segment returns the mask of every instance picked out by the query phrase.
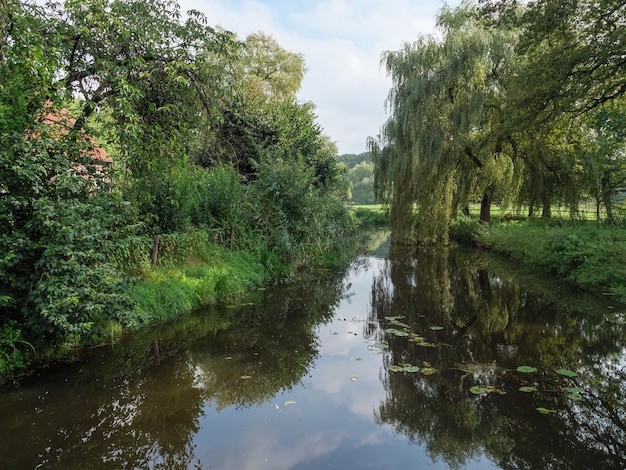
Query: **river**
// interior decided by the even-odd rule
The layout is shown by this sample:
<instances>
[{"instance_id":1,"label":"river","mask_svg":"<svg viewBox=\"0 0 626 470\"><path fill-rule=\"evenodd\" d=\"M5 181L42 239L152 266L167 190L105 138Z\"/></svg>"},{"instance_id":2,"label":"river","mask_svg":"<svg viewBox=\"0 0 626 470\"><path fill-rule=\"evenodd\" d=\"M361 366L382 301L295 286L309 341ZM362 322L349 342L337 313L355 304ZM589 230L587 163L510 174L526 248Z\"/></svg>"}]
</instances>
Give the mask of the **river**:
<instances>
[{"instance_id":1,"label":"river","mask_svg":"<svg viewBox=\"0 0 626 470\"><path fill-rule=\"evenodd\" d=\"M626 469L626 313L607 298L579 294L552 280L512 269L488 255L464 250L428 250L412 256L382 237L368 256L360 256L342 272L321 271L314 279L257 291L237 304L206 309L172 324L162 325L113 345L84 351L76 363L56 365L0 392L0 469L21 469L341 469Z\"/></svg>"}]
</instances>

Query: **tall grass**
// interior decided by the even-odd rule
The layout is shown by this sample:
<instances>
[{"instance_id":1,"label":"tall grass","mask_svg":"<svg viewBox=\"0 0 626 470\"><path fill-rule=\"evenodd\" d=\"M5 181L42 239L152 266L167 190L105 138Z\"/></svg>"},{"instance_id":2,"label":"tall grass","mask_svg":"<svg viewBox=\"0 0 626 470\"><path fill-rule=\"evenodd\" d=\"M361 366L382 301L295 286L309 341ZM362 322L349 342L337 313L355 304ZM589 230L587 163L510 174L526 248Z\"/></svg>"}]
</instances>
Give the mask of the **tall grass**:
<instances>
[{"instance_id":1,"label":"tall grass","mask_svg":"<svg viewBox=\"0 0 626 470\"><path fill-rule=\"evenodd\" d=\"M162 322L182 315L201 306L227 300L230 296L237 296L263 284L267 277L267 272L261 263L248 253L242 252L232 252L214 246L211 263L191 261L183 264L167 264L152 269L145 273L144 278L134 286L132 294L137 303L134 316L130 318L127 327L134 330L142 324Z\"/></svg>"},{"instance_id":2,"label":"tall grass","mask_svg":"<svg viewBox=\"0 0 626 470\"><path fill-rule=\"evenodd\" d=\"M626 301L626 223L608 224L594 221L566 220L559 219L549 220L529 220L524 222L493 224L488 231L483 232L477 237L481 243L490 246L493 250L525 264L538 267L548 272L553 273L586 290L610 294L618 296L622 301Z\"/></svg>"}]
</instances>

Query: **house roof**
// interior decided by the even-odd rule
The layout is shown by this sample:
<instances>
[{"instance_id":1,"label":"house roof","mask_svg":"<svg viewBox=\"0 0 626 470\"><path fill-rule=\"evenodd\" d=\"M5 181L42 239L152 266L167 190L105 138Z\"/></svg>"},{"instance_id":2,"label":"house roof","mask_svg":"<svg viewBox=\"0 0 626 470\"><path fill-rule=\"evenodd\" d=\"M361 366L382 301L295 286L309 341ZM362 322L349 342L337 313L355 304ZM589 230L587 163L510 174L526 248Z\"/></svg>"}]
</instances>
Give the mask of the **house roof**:
<instances>
[{"instance_id":1,"label":"house roof","mask_svg":"<svg viewBox=\"0 0 626 470\"><path fill-rule=\"evenodd\" d=\"M66 135L69 131L73 129L76 123L76 119L74 119L66 108L62 108L61 110L57 111L52 110L47 112L43 119L42 118L43 123L50 125L59 131L61 134ZM94 159L100 161L105 164L110 164L114 161L101 146L88 134L84 133L86 141L91 144L91 148L88 152L88 155Z\"/></svg>"}]
</instances>

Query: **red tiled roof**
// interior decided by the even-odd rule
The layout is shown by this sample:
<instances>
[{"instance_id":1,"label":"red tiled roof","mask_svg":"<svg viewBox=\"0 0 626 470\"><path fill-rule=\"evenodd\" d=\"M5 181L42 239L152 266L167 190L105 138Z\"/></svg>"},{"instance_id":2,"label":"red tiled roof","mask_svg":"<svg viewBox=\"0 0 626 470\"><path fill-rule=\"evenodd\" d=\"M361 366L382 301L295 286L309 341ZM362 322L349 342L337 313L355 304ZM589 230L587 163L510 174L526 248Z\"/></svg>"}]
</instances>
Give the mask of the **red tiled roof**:
<instances>
[{"instance_id":1,"label":"red tiled roof","mask_svg":"<svg viewBox=\"0 0 626 470\"><path fill-rule=\"evenodd\" d=\"M48 111L42 121L46 124L52 125L64 135L74 128L76 121L70 114L69 110L64 108L59 111ZM85 139L90 143L92 148L87 153L93 158L106 164L110 164L113 162L112 158L108 156L107 152L89 135L85 133Z\"/></svg>"}]
</instances>

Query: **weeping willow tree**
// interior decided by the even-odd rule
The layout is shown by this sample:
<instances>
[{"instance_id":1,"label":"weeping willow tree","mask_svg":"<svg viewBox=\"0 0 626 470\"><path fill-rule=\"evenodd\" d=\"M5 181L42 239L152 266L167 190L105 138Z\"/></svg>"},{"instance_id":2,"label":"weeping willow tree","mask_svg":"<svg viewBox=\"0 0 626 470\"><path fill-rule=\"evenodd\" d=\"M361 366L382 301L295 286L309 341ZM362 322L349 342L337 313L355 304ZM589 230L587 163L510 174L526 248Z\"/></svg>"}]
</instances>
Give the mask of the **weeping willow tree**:
<instances>
[{"instance_id":1,"label":"weeping willow tree","mask_svg":"<svg viewBox=\"0 0 626 470\"><path fill-rule=\"evenodd\" d=\"M437 25L442 37L420 36L414 43L405 43L400 50L384 52L382 62L392 79L392 86L386 102L390 115L377 139L368 139L375 164L377 195L390 204L392 226L398 237L421 244L448 242L448 223L453 211L460 206L465 207L477 194L483 201L482 220L488 221L491 202L499 191L512 187L511 178L520 172L513 171L514 144L506 124L506 82L514 63L513 47L516 36L514 31L493 28L482 22L475 4L465 2L455 9L444 7L439 13Z\"/></svg>"}]
</instances>

